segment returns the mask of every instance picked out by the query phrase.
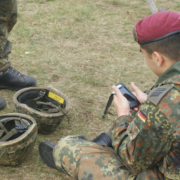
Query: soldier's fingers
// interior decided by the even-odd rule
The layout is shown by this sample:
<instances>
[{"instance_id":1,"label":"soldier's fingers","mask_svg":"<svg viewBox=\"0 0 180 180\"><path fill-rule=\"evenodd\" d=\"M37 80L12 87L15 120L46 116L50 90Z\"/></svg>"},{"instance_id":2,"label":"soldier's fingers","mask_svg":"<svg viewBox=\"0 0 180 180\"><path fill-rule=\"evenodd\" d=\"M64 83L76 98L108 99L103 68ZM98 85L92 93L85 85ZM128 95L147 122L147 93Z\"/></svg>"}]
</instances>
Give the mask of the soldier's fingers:
<instances>
[{"instance_id":1,"label":"soldier's fingers","mask_svg":"<svg viewBox=\"0 0 180 180\"><path fill-rule=\"evenodd\" d=\"M135 82L131 82L131 86L134 91L136 92L138 89L138 87L133 83Z\"/></svg>"},{"instance_id":2,"label":"soldier's fingers","mask_svg":"<svg viewBox=\"0 0 180 180\"><path fill-rule=\"evenodd\" d=\"M142 91L133 83L135 82L132 82L131 85L132 89L136 92L133 92L137 95Z\"/></svg>"},{"instance_id":3,"label":"soldier's fingers","mask_svg":"<svg viewBox=\"0 0 180 180\"><path fill-rule=\"evenodd\" d=\"M123 96L119 89L114 85L112 87L116 95L116 96L121 97Z\"/></svg>"},{"instance_id":4,"label":"soldier's fingers","mask_svg":"<svg viewBox=\"0 0 180 180\"><path fill-rule=\"evenodd\" d=\"M138 111L138 108L136 107L132 109L135 111Z\"/></svg>"},{"instance_id":5,"label":"soldier's fingers","mask_svg":"<svg viewBox=\"0 0 180 180\"><path fill-rule=\"evenodd\" d=\"M134 93L132 94L136 96L136 93L135 92L131 92Z\"/></svg>"},{"instance_id":6,"label":"soldier's fingers","mask_svg":"<svg viewBox=\"0 0 180 180\"><path fill-rule=\"evenodd\" d=\"M133 108L134 111L138 111L140 109L141 105L139 105Z\"/></svg>"}]
</instances>

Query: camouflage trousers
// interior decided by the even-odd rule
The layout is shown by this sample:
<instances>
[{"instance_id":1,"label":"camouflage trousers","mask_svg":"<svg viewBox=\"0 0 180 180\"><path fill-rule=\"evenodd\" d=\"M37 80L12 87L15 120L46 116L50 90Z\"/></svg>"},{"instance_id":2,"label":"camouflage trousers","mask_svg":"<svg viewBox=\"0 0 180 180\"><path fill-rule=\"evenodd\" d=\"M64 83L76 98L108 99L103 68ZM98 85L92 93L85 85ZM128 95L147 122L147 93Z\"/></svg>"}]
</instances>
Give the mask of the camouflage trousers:
<instances>
[{"instance_id":1,"label":"camouflage trousers","mask_svg":"<svg viewBox=\"0 0 180 180\"><path fill-rule=\"evenodd\" d=\"M11 48L12 46L10 41L8 41L8 38L9 34L16 23L17 21L17 0L0 0L0 71L4 71L5 70L10 66L10 62L8 58L8 56L11 52Z\"/></svg>"},{"instance_id":2,"label":"camouflage trousers","mask_svg":"<svg viewBox=\"0 0 180 180\"><path fill-rule=\"evenodd\" d=\"M60 140L55 147L53 151L54 160L57 168L61 169L63 168L65 173L77 180L135 180L169 180L164 177L162 173L159 172L157 166L150 170L145 171L136 176L130 173L127 169L120 161L116 154L114 149L100 145L90 141L86 137L81 135L75 136L68 136L64 138L60 139Z\"/></svg>"}]
</instances>

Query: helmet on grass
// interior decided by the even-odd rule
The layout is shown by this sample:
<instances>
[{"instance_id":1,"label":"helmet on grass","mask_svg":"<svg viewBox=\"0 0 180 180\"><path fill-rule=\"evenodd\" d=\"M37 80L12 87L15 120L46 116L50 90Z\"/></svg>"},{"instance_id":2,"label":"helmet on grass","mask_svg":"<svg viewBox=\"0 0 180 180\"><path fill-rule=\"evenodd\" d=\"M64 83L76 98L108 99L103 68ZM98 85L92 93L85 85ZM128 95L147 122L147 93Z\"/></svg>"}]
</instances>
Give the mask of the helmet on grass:
<instances>
[{"instance_id":1,"label":"helmet on grass","mask_svg":"<svg viewBox=\"0 0 180 180\"><path fill-rule=\"evenodd\" d=\"M52 132L58 127L69 110L70 104L69 100L68 99L63 93L56 89L52 87L39 88L35 87L29 87L31 88L26 88L19 91L15 93L13 99L15 106L15 111L20 113L24 113L29 115L33 117L36 120L38 128L38 132L44 134L48 134Z\"/></svg>"},{"instance_id":2,"label":"helmet on grass","mask_svg":"<svg viewBox=\"0 0 180 180\"><path fill-rule=\"evenodd\" d=\"M21 163L33 149L37 135L37 125L34 119L31 117L27 115L18 113L9 113L11 114L1 115L0 118L0 155L1 153L0 160L0 165L17 165Z\"/></svg>"}]
</instances>

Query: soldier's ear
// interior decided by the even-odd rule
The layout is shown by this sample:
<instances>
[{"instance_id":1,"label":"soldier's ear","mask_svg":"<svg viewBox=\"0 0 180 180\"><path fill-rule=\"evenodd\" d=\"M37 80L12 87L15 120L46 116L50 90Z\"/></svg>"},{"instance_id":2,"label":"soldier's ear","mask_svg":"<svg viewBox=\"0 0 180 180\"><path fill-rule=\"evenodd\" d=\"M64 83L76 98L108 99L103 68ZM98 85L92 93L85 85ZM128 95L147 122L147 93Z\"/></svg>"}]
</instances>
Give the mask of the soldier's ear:
<instances>
[{"instance_id":1,"label":"soldier's ear","mask_svg":"<svg viewBox=\"0 0 180 180\"><path fill-rule=\"evenodd\" d=\"M164 57L162 53L155 51L152 53L152 58L155 62L158 67L162 67L162 66L164 62Z\"/></svg>"}]
</instances>

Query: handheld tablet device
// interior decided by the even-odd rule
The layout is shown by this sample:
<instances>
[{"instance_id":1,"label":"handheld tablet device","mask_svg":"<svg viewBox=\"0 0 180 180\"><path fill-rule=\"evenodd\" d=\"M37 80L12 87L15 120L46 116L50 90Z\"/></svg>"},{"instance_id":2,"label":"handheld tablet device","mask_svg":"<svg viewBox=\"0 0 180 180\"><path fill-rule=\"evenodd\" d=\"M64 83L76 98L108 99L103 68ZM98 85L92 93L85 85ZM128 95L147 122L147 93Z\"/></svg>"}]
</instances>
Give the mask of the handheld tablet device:
<instances>
[{"instance_id":1,"label":"handheld tablet device","mask_svg":"<svg viewBox=\"0 0 180 180\"><path fill-rule=\"evenodd\" d=\"M138 105L140 104L140 103L136 97L123 83L120 83L116 85L121 92L124 97L126 97L126 98L128 101L131 109L132 109ZM105 118L105 116L107 112L107 111L111 104L113 100L113 96L115 93L113 90L112 92L107 103L104 113L103 118Z\"/></svg>"}]
</instances>

